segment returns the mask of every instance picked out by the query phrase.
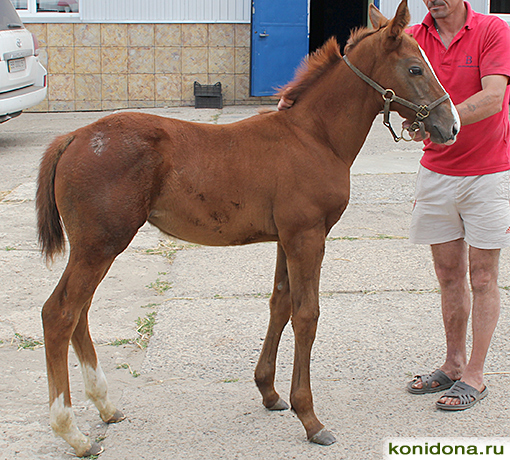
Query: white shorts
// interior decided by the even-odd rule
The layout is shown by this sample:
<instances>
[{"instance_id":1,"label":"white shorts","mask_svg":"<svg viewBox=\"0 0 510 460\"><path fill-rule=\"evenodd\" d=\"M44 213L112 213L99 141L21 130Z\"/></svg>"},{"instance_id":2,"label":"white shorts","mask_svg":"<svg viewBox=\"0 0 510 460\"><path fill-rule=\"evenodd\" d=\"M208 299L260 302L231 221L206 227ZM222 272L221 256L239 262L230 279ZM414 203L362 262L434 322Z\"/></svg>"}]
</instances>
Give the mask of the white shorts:
<instances>
[{"instance_id":1,"label":"white shorts","mask_svg":"<svg viewBox=\"0 0 510 460\"><path fill-rule=\"evenodd\" d=\"M433 245L463 238L470 246L481 249L499 249L510 246L510 171L477 176L450 176L436 173L420 166L416 184L415 200L410 231L410 239L412 243Z\"/></svg>"}]
</instances>

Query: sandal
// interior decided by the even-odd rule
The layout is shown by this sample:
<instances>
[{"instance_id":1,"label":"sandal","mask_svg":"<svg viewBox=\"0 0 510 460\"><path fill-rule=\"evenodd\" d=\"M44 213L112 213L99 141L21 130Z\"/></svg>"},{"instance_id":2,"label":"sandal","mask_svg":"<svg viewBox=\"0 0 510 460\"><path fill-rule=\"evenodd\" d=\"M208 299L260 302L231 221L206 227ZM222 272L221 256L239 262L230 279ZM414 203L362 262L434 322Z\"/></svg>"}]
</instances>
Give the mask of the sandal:
<instances>
[{"instance_id":1,"label":"sandal","mask_svg":"<svg viewBox=\"0 0 510 460\"><path fill-rule=\"evenodd\" d=\"M408 382L407 387L407 391L413 394L426 394L439 392L450 388L454 385L455 381L453 380L441 370L438 369L433 372L427 375L416 375L412 381ZM414 388L413 385L418 382L418 379L420 379L422 383L422 388ZM436 381L439 385L435 386L431 386Z\"/></svg>"},{"instance_id":2,"label":"sandal","mask_svg":"<svg viewBox=\"0 0 510 460\"><path fill-rule=\"evenodd\" d=\"M461 404L453 405L445 404L438 401L436 403L436 407L443 410L456 411L464 410L472 407L479 401L487 396L488 392L487 385L481 392L464 382L458 381L451 387L451 389L444 394L441 399L445 397L454 398L458 398Z\"/></svg>"}]
</instances>

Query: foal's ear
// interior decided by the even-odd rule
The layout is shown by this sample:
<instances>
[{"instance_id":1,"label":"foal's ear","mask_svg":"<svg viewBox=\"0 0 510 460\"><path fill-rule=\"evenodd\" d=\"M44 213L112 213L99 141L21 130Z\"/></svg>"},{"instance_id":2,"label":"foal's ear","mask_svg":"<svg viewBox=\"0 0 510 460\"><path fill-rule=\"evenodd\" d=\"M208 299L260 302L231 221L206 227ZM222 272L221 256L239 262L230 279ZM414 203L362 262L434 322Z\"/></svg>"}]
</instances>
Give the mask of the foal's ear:
<instances>
[{"instance_id":1,"label":"foal's ear","mask_svg":"<svg viewBox=\"0 0 510 460\"><path fill-rule=\"evenodd\" d=\"M410 15L407 3L407 0L402 0L398 8L394 18L390 21L386 29L387 38L394 44L398 44L402 35L409 23L410 19Z\"/></svg>"},{"instance_id":2,"label":"foal's ear","mask_svg":"<svg viewBox=\"0 0 510 460\"><path fill-rule=\"evenodd\" d=\"M380 28L388 23L388 20L377 8L372 2L369 6L369 16L372 26L376 29Z\"/></svg>"}]
</instances>

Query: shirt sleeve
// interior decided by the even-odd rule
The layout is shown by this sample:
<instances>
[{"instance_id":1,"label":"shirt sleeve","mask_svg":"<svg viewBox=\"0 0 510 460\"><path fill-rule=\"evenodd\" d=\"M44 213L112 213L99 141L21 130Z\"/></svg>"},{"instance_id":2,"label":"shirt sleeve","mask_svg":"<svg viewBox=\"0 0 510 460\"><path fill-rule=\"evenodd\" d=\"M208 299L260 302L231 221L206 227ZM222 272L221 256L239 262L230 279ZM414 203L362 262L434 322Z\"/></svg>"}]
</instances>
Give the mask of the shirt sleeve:
<instances>
[{"instance_id":1,"label":"shirt sleeve","mask_svg":"<svg viewBox=\"0 0 510 460\"><path fill-rule=\"evenodd\" d=\"M482 78L489 75L505 75L510 77L510 28L507 23L499 18L494 17L487 29L483 42L483 47L480 59L480 75Z\"/></svg>"}]
</instances>

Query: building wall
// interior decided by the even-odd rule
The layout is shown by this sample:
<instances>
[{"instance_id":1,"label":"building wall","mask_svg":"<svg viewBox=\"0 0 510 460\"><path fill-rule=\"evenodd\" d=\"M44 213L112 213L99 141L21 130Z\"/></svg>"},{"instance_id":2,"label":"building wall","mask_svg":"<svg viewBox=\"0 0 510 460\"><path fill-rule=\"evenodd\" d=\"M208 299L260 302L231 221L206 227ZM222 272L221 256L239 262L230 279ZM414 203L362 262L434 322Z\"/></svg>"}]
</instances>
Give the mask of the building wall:
<instances>
[{"instance_id":1,"label":"building wall","mask_svg":"<svg viewBox=\"0 0 510 460\"><path fill-rule=\"evenodd\" d=\"M102 22L106 23L117 22L150 22L154 23L161 22L207 22L211 23L220 22L249 23L251 18L251 0L119 0L80 0L80 18L85 22Z\"/></svg>"},{"instance_id":2,"label":"building wall","mask_svg":"<svg viewBox=\"0 0 510 460\"><path fill-rule=\"evenodd\" d=\"M40 57L48 72L48 98L36 107L35 111L64 111L103 110L190 105L194 104L193 81L208 85L221 81L225 104L260 103L268 100L249 97L250 51L250 24L242 23L161 23L157 24L87 23L29 23L25 26L38 37L41 50Z\"/></svg>"}]
</instances>

